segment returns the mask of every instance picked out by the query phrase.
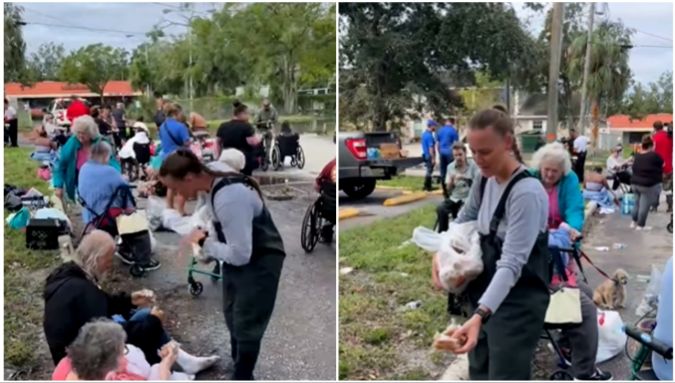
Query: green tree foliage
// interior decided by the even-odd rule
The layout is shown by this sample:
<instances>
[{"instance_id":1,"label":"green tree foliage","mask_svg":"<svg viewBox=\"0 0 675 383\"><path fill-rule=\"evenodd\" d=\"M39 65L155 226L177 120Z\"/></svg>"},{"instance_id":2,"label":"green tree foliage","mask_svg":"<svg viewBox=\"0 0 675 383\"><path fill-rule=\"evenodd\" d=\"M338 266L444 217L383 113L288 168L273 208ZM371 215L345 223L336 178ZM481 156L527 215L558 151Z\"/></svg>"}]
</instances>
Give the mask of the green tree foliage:
<instances>
[{"instance_id":1,"label":"green tree foliage","mask_svg":"<svg viewBox=\"0 0 675 383\"><path fill-rule=\"evenodd\" d=\"M533 40L522 27L512 8L504 3L340 3L341 52L340 91L343 118L358 125L363 120L371 120L376 129L385 129L387 122L408 115L417 108L420 100L437 115L455 113L463 106L462 99L452 89L475 84L475 72L480 71L497 80L522 77L532 62L528 59L537 52ZM356 113L367 109L365 114ZM364 102L367 106L357 104Z\"/></svg>"},{"instance_id":2,"label":"green tree foliage","mask_svg":"<svg viewBox=\"0 0 675 383\"><path fill-rule=\"evenodd\" d=\"M228 3L208 17L194 17L191 26L191 36L180 36L172 40L167 40L160 30L153 31L147 42L133 52L131 68L132 80L136 86L147 86L161 93L185 94L187 79L192 75L195 96L219 94L232 94L238 86L257 86L267 84L271 86L273 99L284 103L284 111L295 112L297 105L297 92L300 87L326 86L335 81L335 7L317 3L262 3L247 5ZM192 45L193 65L189 66L190 41Z\"/></svg>"},{"instance_id":3,"label":"green tree foliage","mask_svg":"<svg viewBox=\"0 0 675 383\"><path fill-rule=\"evenodd\" d=\"M43 44L39 47L37 52L32 54L27 64L29 73L34 81L39 81L50 80L55 81L60 80L59 75L60 68L65 56L65 50L62 44L56 44L52 42Z\"/></svg>"},{"instance_id":4,"label":"green tree foliage","mask_svg":"<svg viewBox=\"0 0 675 383\"><path fill-rule=\"evenodd\" d=\"M594 139L597 134L600 115L603 104L607 107L616 100L621 100L624 94L629 87L632 75L628 64L629 54L626 47L630 45L632 32L621 24L616 22L603 22L593 31L591 49L591 62L587 85L587 91L588 97L591 102L591 109ZM572 83L580 85L583 77L587 38L587 34L581 34L569 45L567 73Z\"/></svg>"},{"instance_id":5,"label":"green tree foliage","mask_svg":"<svg viewBox=\"0 0 675 383\"><path fill-rule=\"evenodd\" d=\"M662 74L658 80L645 86L639 83L634 86L629 94L627 94L621 105L613 112L627 114L632 118L640 119L650 114L663 113L672 113L673 109L672 88L672 72L669 71Z\"/></svg>"},{"instance_id":6,"label":"green tree foliage","mask_svg":"<svg viewBox=\"0 0 675 383\"><path fill-rule=\"evenodd\" d=\"M23 37L21 29L23 22L22 16L23 8L15 3L4 3L4 78L5 82L14 82L18 81L24 83L28 82L28 77L25 68L25 58L24 54L26 46Z\"/></svg>"},{"instance_id":7,"label":"green tree foliage","mask_svg":"<svg viewBox=\"0 0 675 383\"><path fill-rule=\"evenodd\" d=\"M104 45L99 43L84 47L72 53L64 59L63 64L60 69L60 76L67 81L73 83L81 83L87 85L92 92L100 95L103 102L103 90L106 83L112 80L123 80L128 78L128 67L127 57L128 53L125 50Z\"/></svg>"}]
</instances>

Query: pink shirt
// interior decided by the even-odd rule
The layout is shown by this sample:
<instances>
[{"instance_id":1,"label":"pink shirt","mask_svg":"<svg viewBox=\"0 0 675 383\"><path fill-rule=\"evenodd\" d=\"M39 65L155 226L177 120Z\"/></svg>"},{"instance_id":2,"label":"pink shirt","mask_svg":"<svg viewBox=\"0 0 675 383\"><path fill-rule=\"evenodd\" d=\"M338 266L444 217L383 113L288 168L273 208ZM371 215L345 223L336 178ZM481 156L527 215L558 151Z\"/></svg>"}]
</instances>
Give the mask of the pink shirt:
<instances>
[{"instance_id":1,"label":"pink shirt","mask_svg":"<svg viewBox=\"0 0 675 383\"><path fill-rule=\"evenodd\" d=\"M550 189L545 189L548 195L549 209L548 222L548 226L549 230L553 229L557 229L562 222L562 219L559 208L558 187L554 187Z\"/></svg>"},{"instance_id":2,"label":"pink shirt","mask_svg":"<svg viewBox=\"0 0 675 383\"><path fill-rule=\"evenodd\" d=\"M79 171L84 164L88 161L89 157L89 155L84 147L83 147L78 150L76 158L76 169Z\"/></svg>"}]
</instances>

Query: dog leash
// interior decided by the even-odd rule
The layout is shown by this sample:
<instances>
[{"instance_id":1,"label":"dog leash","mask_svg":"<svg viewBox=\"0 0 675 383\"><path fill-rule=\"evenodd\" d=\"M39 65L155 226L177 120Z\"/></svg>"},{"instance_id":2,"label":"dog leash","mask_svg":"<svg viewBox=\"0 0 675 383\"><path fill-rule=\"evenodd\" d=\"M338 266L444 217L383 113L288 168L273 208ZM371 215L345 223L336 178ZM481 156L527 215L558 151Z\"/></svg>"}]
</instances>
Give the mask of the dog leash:
<instances>
[{"instance_id":1,"label":"dog leash","mask_svg":"<svg viewBox=\"0 0 675 383\"><path fill-rule=\"evenodd\" d=\"M580 251L581 256L603 276L608 279L611 280L615 281L615 279L611 277L604 271L596 265L594 263L586 253L582 251Z\"/></svg>"}]
</instances>

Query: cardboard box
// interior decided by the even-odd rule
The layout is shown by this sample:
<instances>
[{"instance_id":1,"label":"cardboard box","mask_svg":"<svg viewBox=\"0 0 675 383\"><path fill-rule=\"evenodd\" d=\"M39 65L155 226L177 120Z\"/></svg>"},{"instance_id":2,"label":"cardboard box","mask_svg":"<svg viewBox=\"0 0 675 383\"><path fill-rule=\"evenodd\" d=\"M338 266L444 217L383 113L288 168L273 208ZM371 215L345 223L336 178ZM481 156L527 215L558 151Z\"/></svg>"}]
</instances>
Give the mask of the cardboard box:
<instances>
[{"instance_id":1,"label":"cardboard box","mask_svg":"<svg viewBox=\"0 0 675 383\"><path fill-rule=\"evenodd\" d=\"M381 158L386 159L391 159L400 158L400 150L397 144L393 143L383 143L385 144L380 144L380 152Z\"/></svg>"}]
</instances>

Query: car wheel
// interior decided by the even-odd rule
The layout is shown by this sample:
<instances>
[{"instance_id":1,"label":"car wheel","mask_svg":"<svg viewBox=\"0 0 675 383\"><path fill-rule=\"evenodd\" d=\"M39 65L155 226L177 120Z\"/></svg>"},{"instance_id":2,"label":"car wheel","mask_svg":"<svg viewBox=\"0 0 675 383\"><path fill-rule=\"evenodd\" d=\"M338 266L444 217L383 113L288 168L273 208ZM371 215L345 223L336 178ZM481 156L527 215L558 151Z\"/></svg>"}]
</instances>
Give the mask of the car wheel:
<instances>
[{"instance_id":1,"label":"car wheel","mask_svg":"<svg viewBox=\"0 0 675 383\"><path fill-rule=\"evenodd\" d=\"M360 179L357 180L346 182L342 189L350 198L355 199L362 199L370 195L374 191L376 184L376 179Z\"/></svg>"}]
</instances>

